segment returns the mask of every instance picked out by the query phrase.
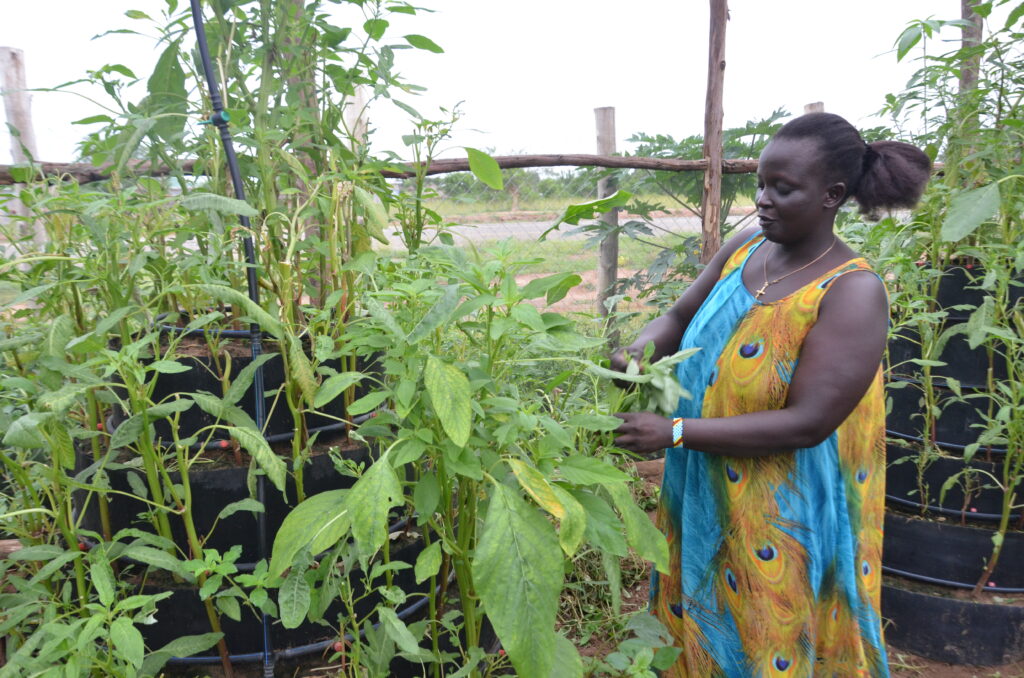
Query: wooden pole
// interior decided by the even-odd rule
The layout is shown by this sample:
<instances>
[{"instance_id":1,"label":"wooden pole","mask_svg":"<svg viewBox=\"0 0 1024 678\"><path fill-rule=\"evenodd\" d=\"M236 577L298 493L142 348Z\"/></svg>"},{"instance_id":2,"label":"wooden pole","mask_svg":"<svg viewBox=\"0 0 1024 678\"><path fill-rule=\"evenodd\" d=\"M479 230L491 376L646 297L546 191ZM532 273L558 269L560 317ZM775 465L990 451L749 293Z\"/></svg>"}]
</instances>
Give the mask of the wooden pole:
<instances>
[{"instance_id":1,"label":"wooden pole","mask_svg":"<svg viewBox=\"0 0 1024 678\"><path fill-rule=\"evenodd\" d=\"M708 163L705 175L702 205L702 236L701 263L708 263L721 246L720 233L721 205L723 105L725 58L725 39L728 16L727 0L710 0L710 28L708 74L705 115L704 156Z\"/></svg>"},{"instance_id":2,"label":"wooden pole","mask_svg":"<svg viewBox=\"0 0 1024 678\"><path fill-rule=\"evenodd\" d=\"M7 123L10 127L11 154L15 164L27 162L37 157L37 145L31 115L30 97L27 90L25 75L24 58L22 50L8 47L0 47L0 91L2 95ZM32 237L36 245L42 245L42 235L35 226L22 218L19 228L21 235ZM17 217L27 217L28 210L16 196L6 201L6 209L10 215ZM22 186L15 183L13 191L17 193Z\"/></svg>"},{"instance_id":3,"label":"wooden pole","mask_svg":"<svg viewBox=\"0 0 1024 678\"><path fill-rule=\"evenodd\" d=\"M611 295L617 276L617 264L619 248L617 232L612 232L601 241L599 254L597 310L600 315L605 316L609 315L610 311L605 302ZM602 107L595 109L597 136L597 151L599 155L610 156L616 152L615 133L615 107ZM598 199L612 195L617 189L617 180L613 177L603 177L598 182ZM614 209L600 215L599 220L613 229L618 226L618 210Z\"/></svg>"},{"instance_id":4,"label":"wooden pole","mask_svg":"<svg viewBox=\"0 0 1024 678\"><path fill-rule=\"evenodd\" d=\"M30 99L27 89L25 77L24 58L22 50L8 47L0 47L0 87L2 91L7 122L16 130L20 136L11 135L11 153L15 164L30 161L25 151L35 159L37 152L36 140L32 123Z\"/></svg>"},{"instance_id":5,"label":"wooden pole","mask_svg":"<svg viewBox=\"0 0 1024 678\"><path fill-rule=\"evenodd\" d=\"M805 104L804 109L804 114L815 112L824 112L824 103L819 101Z\"/></svg>"}]
</instances>

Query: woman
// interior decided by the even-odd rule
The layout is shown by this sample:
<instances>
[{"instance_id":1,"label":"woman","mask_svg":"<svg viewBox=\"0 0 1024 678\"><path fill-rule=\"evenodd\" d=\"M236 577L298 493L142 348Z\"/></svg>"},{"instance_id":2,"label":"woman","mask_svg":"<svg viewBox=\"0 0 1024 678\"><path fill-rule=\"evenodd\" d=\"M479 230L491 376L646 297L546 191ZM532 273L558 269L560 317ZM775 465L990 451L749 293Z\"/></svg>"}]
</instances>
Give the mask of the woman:
<instances>
[{"instance_id":1,"label":"woman","mask_svg":"<svg viewBox=\"0 0 1024 678\"><path fill-rule=\"evenodd\" d=\"M623 413L616 444L639 453L668 447L658 519L672 549L670 573L653 577L652 608L684 650L667 676L888 676L879 609L884 486L884 397L880 370L888 319L887 296L881 280L858 255L832 233L837 210L848 198L856 199L862 212L915 205L928 179L931 161L911 145L887 141L866 144L854 127L837 115L813 112L785 124L760 156L756 202L760 226L742 231L722 248L670 311L648 324L633 344L613 355L612 365L620 371L652 341L656 358L693 346L702 350L678 366L679 380L694 396L681 402L673 420L651 413Z\"/></svg>"}]
</instances>

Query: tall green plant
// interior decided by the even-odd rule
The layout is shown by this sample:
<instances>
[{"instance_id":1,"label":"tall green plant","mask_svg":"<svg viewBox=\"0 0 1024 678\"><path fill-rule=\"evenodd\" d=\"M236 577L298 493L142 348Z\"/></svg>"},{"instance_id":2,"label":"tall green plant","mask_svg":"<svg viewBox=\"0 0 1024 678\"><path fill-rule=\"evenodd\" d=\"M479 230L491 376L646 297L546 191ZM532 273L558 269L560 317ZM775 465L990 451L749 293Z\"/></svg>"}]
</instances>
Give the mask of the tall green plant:
<instances>
[{"instance_id":1,"label":"tall green plant","mask_svg":"<svg viewBox=\"0 0 1024 678\"><path fill-rule=\"evenodd\" d=\"M350 340L363 350L383 350L381 391L390 405L358 433L376 438L382 456L328 511L304 512L301 504L278 533L270 574L282 573L298 552L315 552L350 537L364 563L386 546L390 511L410 514L425 542L415 564L416 580L429 582L429 623L417 630L431 639L428 675L441 675L443 656L438 644L443 626L451 621L448 593L457 588L457 619L462 638L460 657L468 672L475 675L484 618L488 618L520 675L579 675L581 664L574 647L553 628L565 563L584 543L620 557L625 553L624 529L629 544L663 570L668 560L664 539L632 500L627 485L629 478L606 459L608 434L619 421L605 413L591 377L587 377L577 356L604 343L578 335L569 320L534 305L558 300L580 279L572 274L557 274L520 285L515 280L516 262L471 257L456 249L423 248L400 268L385 261L361 260L359 266L376 272L377 287L365 300L370 315L350 325ZM386 606L374 612L400 647L409 639ZM340 620L344 631L358 631L362 619Z\"/></svg>"}]
</instances>

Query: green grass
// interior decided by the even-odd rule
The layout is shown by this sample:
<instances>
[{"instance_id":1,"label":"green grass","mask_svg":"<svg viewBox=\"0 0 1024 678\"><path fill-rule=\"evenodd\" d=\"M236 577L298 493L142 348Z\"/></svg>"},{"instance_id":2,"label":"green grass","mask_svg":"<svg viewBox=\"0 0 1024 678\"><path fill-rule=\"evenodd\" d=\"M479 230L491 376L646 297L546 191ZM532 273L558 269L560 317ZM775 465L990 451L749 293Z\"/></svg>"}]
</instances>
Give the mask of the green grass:
<instances>
[{"instance_id":1,"label":"green grass","mask_svg":"<svg viewBox=\"0 0 1024 678\"><path fill-rule=\"evenodd\" d=\"M599 252L598 246L587 247L585 239L560 239L541 242L534 240L500 239L481 241L472 245L460 243L456 238L456 246L466 250L474 248L485 256L499 244L507 241L513 255L511 260L530 261L521 272L528 274L549 274L595 270L598 266ZM655 245L666 247L677 245L681 239L677 236L665 234L660 236L644 239L648 242L641 242L631 238L620 237L618 267L620 271L633 271L645 268L651 264L660 251ZM396 257L404 257L404 251L378 248L377 252Z\"/></svg>"}]
</instances>

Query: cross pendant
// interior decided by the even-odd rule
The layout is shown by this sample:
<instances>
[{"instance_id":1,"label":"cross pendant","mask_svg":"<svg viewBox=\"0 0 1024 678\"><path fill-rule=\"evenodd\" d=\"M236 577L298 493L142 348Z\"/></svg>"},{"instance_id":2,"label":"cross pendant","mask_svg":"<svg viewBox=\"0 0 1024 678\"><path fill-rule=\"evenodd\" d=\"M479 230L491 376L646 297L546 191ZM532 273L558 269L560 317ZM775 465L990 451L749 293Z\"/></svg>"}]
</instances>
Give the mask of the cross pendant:
<instances>
[{"instance_id":1,"label":"cross pendant","mask_svg":"<svg viewBox=\"0 0 1024 678\"><path fill-rule=\"evenodd\" d=\"M755 299L759 299L765 293L769 284L767 281L754 293Z\"/></svg>"}]
</instances>

